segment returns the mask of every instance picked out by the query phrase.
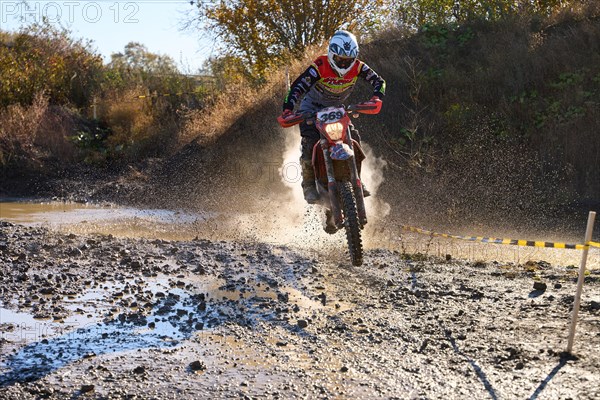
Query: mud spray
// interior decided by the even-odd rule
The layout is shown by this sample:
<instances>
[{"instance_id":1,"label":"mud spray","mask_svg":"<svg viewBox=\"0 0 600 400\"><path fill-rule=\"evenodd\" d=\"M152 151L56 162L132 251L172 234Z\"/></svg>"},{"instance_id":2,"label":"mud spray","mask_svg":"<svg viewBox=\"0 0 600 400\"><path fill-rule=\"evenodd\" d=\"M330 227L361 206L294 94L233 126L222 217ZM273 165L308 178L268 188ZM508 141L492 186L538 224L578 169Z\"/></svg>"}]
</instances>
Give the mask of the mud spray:
<instances>
[{"instance_id":1,"label":"mud spray","mask_svg":"<svg viewBox=\"0 0 600 400\"><path fill-rule=\"evenodd\" d=\"M269 154L261 154L263 162L241 163L240 172L231 180L238 189L218 201L228 203L228 208L192 212L165 210L147 210L62 203L58 204L15 204L15 213L9 204L4 203L0 209L0 218L17 223L45 226L57 230L79 234L103 233L123 237L139 237L168 240L190 240L196 237L213 240L236 240L287 246L300 249L306 257L318 259L325 256L334 260L347 260L346 236L343 230L331 236L324 232L324 212L321 206L307 205L303 198L301 184L302 176L299 162L300 150L300 134L297 127L273 132L280 135L282 145ZM366 249L379 248L398 251L407 254L479 261L493 261L523 264L529 261L544 261L560 265L577 265L581 253L571 250L493 245L438 238L402 231L401 224L409 224L440 232L471 236L489 236L521 239L579 243L583 235L583 224L580 235L557 234L547 231L511 231L498 226L481 226L468 218L461 218L450 226L436 226L437 217L444 219L433 211L441 205L432 204L444 196L424 184L417 187L414 182L395 182L396 188L386 199L411 199L391 207L381 196L383 185L394 184L395 176L387 183L384 179L384 173L390 173L385 160L375 155L373 149L363 142L363 149L367 157L363 163L362 177L372 194L365 202L369 221L362 233L363 243ZM600 252L593 249L588 262L591 268L600 268ZM251 179L251 184L246 186L240 184Z\"/></svg>"},{"instance_id":2,"label":"mud spray","mask_svg":"<svg viewBox=\"0 0 600 400\"><path fill-rule=\"evenodd\" d=\"M272 155L270 159L279 161L276 170L268 172L268 180L277 180L277 182L264 182L272 190L256 189L263 192L257 201L265 205L260 212L235 215L235 218L223 218L219 223L217 229L222 234L227 231L228 239L249 240L259 242L300 248L305 253L314 252L314 259L326 254L338 259L344 259L348 256L345 231L341 230L331 236L324 231L325 222L324 207L316 205L310 205L305 202L301 185L302 173L299 160L301 152L300 148L301 138L298 127L279 130L284 142L282 151L278 154ZM373 238L377 231L381 229L381 223L390 211L390 206L385 202L377 198L377 193L384 180L382 175L387 163L382 159L374 156L369 146L363 145L367 158L363 163L362 176L372 194L366 201L367 213L369 221L363 232L363 241L365 248L380 243ZM275 190L278 186L282 190Z\"/></svg>"},{"instance_id":3,"label":"mud spray","mask_svg":"<svg viewBox=\"0 0 600 400\"><path fill-rule=\"evenodd\" d=\"M285 147L282 164L279 173L283 183L288 189L287 195L282 201L283 206L279 210L283 212L280 216L281 220L286 222L287 229L278 232L278 237L288 244L321 250L328 248L335 248L337 253L345 251L346 245L345 232L342 230L333 235L326 234L323 229L325 224L324 211L322 206L309 205L305 202L301 185L302 178L301 169L299 162L301 137L297 128L290 132L289 128L281 133L285 136ZM373 195L365 200L369 222L363 232L363 243L367 247L374 242L373 237L378 230L378 226L389 213L391 206L376 196L378 190L384 181L383 172L387 164L383 159L375 156L368 145L363 144L363 149L367 157L363 163L361 176Z\"/></svg>"}]
</instances>

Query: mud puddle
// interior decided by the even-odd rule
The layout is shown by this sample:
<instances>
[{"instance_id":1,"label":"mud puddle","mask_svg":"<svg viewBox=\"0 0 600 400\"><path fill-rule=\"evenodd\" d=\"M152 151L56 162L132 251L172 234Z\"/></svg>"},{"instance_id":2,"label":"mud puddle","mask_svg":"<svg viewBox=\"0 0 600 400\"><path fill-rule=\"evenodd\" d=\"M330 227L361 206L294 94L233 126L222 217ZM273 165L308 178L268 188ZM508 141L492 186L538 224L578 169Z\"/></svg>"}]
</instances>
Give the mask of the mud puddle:
<instances>
[{"instance_id":1,"label":"mud puddle","mask_svg":"<svg viewBox=\"0 0 600 400\"><path fill-rule=\"evenodd\" d=\"M56 231L80 234L108 234L119 237L159 239L166 240L189 240L200 237L216 240L230 239L258 241L275 245L284 244L312 252L315 256L325 253L343 255L345 251L345 239L343 233L331 236L324 233L322 229L323 223L319 209L303 206L283 219L278 215L269 213L265 215L248 214L224 215L212 212L196 213L169 210L125 208L112 205L89 204L62 202L0 201L0 219L27 226L42 226ZM530 248L465 242L457 240L435 238L404 232L400 229L390 230L377 226L376 222L368 226L363 235L365 247L385 248L412 254L473 260L524 263L530 260L543 260L553 264L579 265L579 252L561 249L541 248ZM592 268L600 268L600 252L591 250L587 264ZM573 237L569 240L577 242Z\"/></svg>"},{"instance_id":2,"label":"mud puddle","mask_svg":"<svg viewBox=\"0 0 600 400\"><path fill-rule=\"evenodd\" d=\"M262 365L260 352L250 346L238 343L232 337L214 342L220 335L217 331L231 323L252 326L269 321L280 321L279 316L291 308L308 318L314 312L329 308L341 311L348 309L347 305L327 305L321 298L312 299L304 295L301 290L268 280L255 280L246 272L223 277L188 274L169 275L163 274L147 277L129 277L116 281L86 281L86 289L78 296L55 296L52 301L61 303L63 310L68 310L68 315L60 318L38 318L31 312L15 311L0 303L0 339L5 357L0 364L0 385L12 382L35 380L76 362L94 357L155 349L177 348L191 341L202 342L206 351L217 351L222 355L223 351L237 349L235 354L249 367L258 368ZM278 346L276 339L268 338L270 345Z\"/></svg>"},{"instance_id":3,"label":"mud puddle","mask_svg":"<svg viewBox=\"0 0 600 400\"><path fill-rule=\"evenodd\" d=\"M0 219L6 221L27 226L43 226L57 231L70 232L80 234L110 234L121 237L139 237L156 238L168 240L188 240L198 235L197 225L206 222L217 215L209 213L189 213L181 211L158 209L141 209L122 207L106 204L90 204L50 201L46 202L32 201L0 201Z\"/></svg>"}]
</instances>

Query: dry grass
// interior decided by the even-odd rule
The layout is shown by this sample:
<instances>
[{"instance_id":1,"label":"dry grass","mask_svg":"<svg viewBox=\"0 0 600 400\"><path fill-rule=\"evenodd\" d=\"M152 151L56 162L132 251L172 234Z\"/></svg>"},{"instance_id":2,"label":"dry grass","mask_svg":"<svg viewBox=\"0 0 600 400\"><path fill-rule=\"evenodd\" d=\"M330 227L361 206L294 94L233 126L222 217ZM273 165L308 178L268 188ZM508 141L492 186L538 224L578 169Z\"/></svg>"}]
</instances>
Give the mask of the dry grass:
<instances>
[{"instance_id":1,"label":"dry grass","mask_svg":"<svg viewBox=\"0 0 600 400\"><path fill-rule=\"evenodd\" d=\"M120 159L125 162L166 154L173 149L179 130L177 112L171 109L171 105L160 98L137 98L138 94L145 92L143 88L134 88L123 91L111 93L98 102L98 118L111 130L104 144L108 155L112 160Z\"/></svg>"},{"instance_id":2,"label":"dry grass","mask_svg":"<svg viewBox=\"0 0 600 400\"><path fill-rule=\"evenodd\" d=\"M111 127L112 133L108 140L112 146L130 146L136 143L144 140L151 135L151 130L154 123L149 99L136 99L135 96L139 93L144 93L139 89L133 89L118 93L100 102L100 119L105 120L107 125Z\"/></svg>"},{"instance_id":3,"label":"dry grass","mask_svg":"<svg viewBox=\"0 0 600 400\"><path fill-rule=\"evenodd\" d=\"M259 126L265 123L264 118L252 120L246 120L250 115L255 115L254 110L266 101L282 104L287 90L287 80L293 81L323 50L322 48L312 48L307 50L305 57L291 62L289 66L271 74L268 81L262 86L257 88L250 87L247 83L241 82L227 87L224 92L220 93L210 106L205 109L189 111L185 115L185 122L181 131L179 139L180 143L187 143L193 140L202 145L209 145L223 135L237 121L241 118L245 118L245 122L254 126Z\"/></svg>"},{"instance_id":4,"label":"dry grass","mask_svg":"<svg viewBox=\"0 0 600 400\"><path fill-rule=\"evenodd\" d=\"M45 154L45 158L54 161L60 160L60 164L64 164L76 161L80 155L79 151L70 139L73 135L77 134L77 130L80 123L80 118L77 112L64 107L54 106L49 106L41 120L35 139L35 144L36 148Z\"/></svg>"},{"instance_id":5,"label":"dry grass","mask_svg":"<svg viewBox=\"0 0 600 400\"><path fill-rule=\"evenodd\" d=\"M259 90L253 89L243 84L230 87L224 92L220 94L208 108L199 110L193 110L185 112L183 127L179 135L179 142L183 144L191 141L195 141L202 145L207 145L213 142L219 137L224 134L231 125L245 112L255 104L257 96L261 93Z\"/></svg>"},{"instance_id":6,"label":"dry grass","mask_svg":"<svg viewBox=\"0 0 600 400\"><path fill-rule=\"evenodd\" d=\"M47 97L39 94L34 97L33 104L29 106L13 105L0 112L0 166L5 167L12 164L18 164L24 166L41 166L45 160L55 162L59 159L61 164L74 161L78 155L78 151L69 138L76 133L77 119L77 114L67 108L49 105Z\"/></svg>"},{"instance_id":7,"label":"dry grass","mask_svg":"<svg viewBox=\"0 0 600 400\"><path fill-rule=\"evenodd\" d=\"M44 96L39 94L35 97L32 106L22 106L18 104L12 105L0 111L0 165L4 166L13 163L17 158L30 157L33 155L34 145L42 120L48 108L48 99Z\"/></svg>"}]
</instances>

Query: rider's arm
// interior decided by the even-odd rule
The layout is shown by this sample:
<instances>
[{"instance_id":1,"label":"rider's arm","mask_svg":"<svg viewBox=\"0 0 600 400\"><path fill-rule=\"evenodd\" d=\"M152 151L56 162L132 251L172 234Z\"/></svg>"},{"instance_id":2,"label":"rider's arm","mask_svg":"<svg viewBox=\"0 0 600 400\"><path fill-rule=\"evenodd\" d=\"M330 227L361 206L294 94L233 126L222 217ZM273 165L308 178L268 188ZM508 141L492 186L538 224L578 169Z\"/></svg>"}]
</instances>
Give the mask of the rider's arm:
<instances>
[{"instance_id":1,"label":"rider's arm","mask_svg":"<svg viewBox=\"0 0 600 400\"><path fill-rule=\"evenodd\" d=\"M303 95L307 93L310 89L320 78L319 72L314 65L311 65L293 82L283 104L283 110L293 110L297 102L301 99Z\"/></svg>"},{"instance_id":2,"label":"rider's arm","mask_svg":"<svg viewBox=\"0 0 600 400\"><path fill-rule=\"evenodd\" d=\"M381 77L365 63L362 63L361 70L359 75L366 80L373 86L374 90L374 96L378 96L380 99L384 97L386 85L385 80Z\"/></svg>"}]
</instances>

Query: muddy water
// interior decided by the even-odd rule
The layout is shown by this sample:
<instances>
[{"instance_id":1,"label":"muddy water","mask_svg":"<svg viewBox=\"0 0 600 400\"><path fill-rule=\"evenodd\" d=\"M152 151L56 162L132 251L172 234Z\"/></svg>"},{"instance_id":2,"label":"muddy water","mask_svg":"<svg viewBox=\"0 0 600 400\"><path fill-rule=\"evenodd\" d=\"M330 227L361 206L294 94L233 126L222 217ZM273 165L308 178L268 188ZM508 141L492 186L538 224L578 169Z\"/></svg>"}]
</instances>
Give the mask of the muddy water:
<instances>
[{"instance_id":1,"label":"muddy water","mask_svg":"<svg viewBox=\"0 0 600 400\"><path fill-rule=\"evenodd\" d=\"M5 355L11 349L20 351L11 357L10 366L15 370L24 371L35 367L41 353L48 361L44 367L49 370L61 368L78 359L109 353L124 352L144 348L165 348L172 347L195 337L207 342L209 338L215 335L213 328L220 327L241 303L251 308L253 304L277 303L284 296L287 303L308 311L316 311L334 307L308 297L299 290L291 286L279 286L275 289L269 285L253 280L250 275L241 274L237 280L245 282L243 290L218 277L188 274L179 276L159 275L152 277L131 277L118 281L90 282L82 294L75 296L61 296L60 300L71 313L68 317L59 319L39 318L30 313L15 311L0 302L0 341L5 344ZM239 348L237 356L244 355L250 365L263 358L251 348ZM336 312L347 310L350 306L340 301L335 307ZM241 347L231 339L226 342L228 348Z\"/></svg>"},{"instance_id":2,"label":"muddy water","mask_svg":"<svg viewBox=\"0 0 600 400\"><path fill-rule=\"evenodd\" d=\"M146 291L147 296L153 296L162 291L169 291L169 281L167 277L162 277L157 279L138 280L131 278L121 282L106 282L90 284L82 294L77 296L64 296L60 299L70 313L69 317L61 318L50 318L38 317L29 313L18 312L0 305L0 337L14 344L24 345L45 339L49 339L63 335L67 335L72 339L78 339L82 340L102 328L103 333L112 333L116 325L106 324L116 319L120 313L138 309L134 302L136 293L131 288L137 288L138 292L142 290ZM154 332L164 334L177 335L177 330L158 323Z\"/></svg>"},{"instance_id":3,"label":"muddy water","mask_svg":"<svg viewBox=\"0 0 600 400\"><path fill-rule=\"evenodd\" d=\"M104 205L56 202L21 202L0 202L0 220L31 226L43 226L58 231L82 234L91 233L110 234L120 237L141 237L168 240L189 240L197 236L204 237L211 222L224 227L228 221L222 221L221 216L214 214L196 214L166 210L144 210ZM36 339L59 336L115 318L125 308L116 304L133 298L133 294L117 299L110 297L109 293L124 293L128 287L143 286L143 290L153 297L159 292L173 292L180 297L175 306L186 311L185 303L191 288L193 293L204 293L207 299L238 302L245 298L256 297L277 300L277 294L266 287L257 286L246 292L224 289L224 281L217 279L201 280L191 277L180 279L188 289L175 293L179 288L166 276L145 279L136 283L133 279L88 287L84 294L77 297L63 299L71 315L61 320L49 320L37 319L31 314L16 312L0 304L0 333L3 337L17 343L23 340L27 341L33 335ZM578 266L582 252L573 250L528 248L470 243L453 240L433 239L424 236L411 234L398 235L390 234L383 239L371 240L372 245L414 255L461 258L477 262L511 262L520 264L541 260L562 265ZM306 235L312 239L308 243L318 249L319 245L336 243L326 256L334 257L345 252L343 235L328 236L321 233L313 215L313 228L289 229L285 236L276 227L262 236L267 242L288 244L296 240L298 245L306 244ZM303 308L319 309L319 303L306 298L296 288L282 288L294 303ZM181 333L172 326L155 321L153 331L156 336L178 337ZM588 270L600 269L600 251L591 250L588 262ZM252 217L245 216L236 220L237 227L243 227L246 219L251 226ZM254 234L258 240L262 232L253 232L249 229L247 233ZM106 330L117 325L104 325ZM338 304L342 311L347 307Z\"/></svg>"},{"instance_id":4,"label":"muddy water","mask_svg":"<svg viewBox=\"0 0 600 400\"><path fill-rule=\"evenodd\" d=\"M339 254L346 252L344 231L334 235L328 235L323 230L322 210L303 205L286 210L273 211L268 209L261 213L248 214L238 213L234 215L214 212L196 213L174 210L130 208L108 205L50 202L0 201L0 220L27 226L42 226L58 232L81 234L102 234L125 238L140 238L170 240L191 240L198 237L213 240L234 240L258 242L276 245L287 245L311 252L332 252Z\"/></svg>"},{"instance_id":5,"label":"muddy water","mask_svg":"<svg viewBox=\"0 0 600 400\"><path fill-rule=\"evenodd\" d=\"M0 220L30 226L43 226L55 230L81 234L95 233L100 234L110 234L120 237L142 237L155 239L176 240L190 240L198 235L197 226L211 219L215 215L207 214L195 214L178 211L155 209L148 209L144 210L107 205L88 204L61 202L0 201Z\"/></svg>"},{"instance_id":6,"label":"muddy water","mask_svg":"<svg viewBox=\"0 0 600 400\"><path fill-rule=\"evenodd\" d=\"M216 240L250 240L279 245L289 245L320 254L341 254L346 250L343 232L331 236L324 233L321 228L322 222L318 211L310 207L297 211L295 216L287 220L268 215L223 215L216 213L192 213L172 210L127 208L110 205L88 204L62 202L0 201L0 220L30 226L44 226L58 231L80 234L109 234L120 237L172 240L189 240L200 237ZM366 248L384 248L410 254L415 253L427 256L448 257L487 262L508 262L523 264L529 261L545 261L553 264L579 266L582 253L577 250L523 247L476 243L450 239L436 238L404 232L400 229L379 229L375 220L367 228L363 234L363 240ZM600 250L591 248L588 260L588 269L600 269ZM576 238L550 238L559 242L579 243ZM536 240L550 240L539 235L517 239Z\"/></svg>"}]
</instances>

